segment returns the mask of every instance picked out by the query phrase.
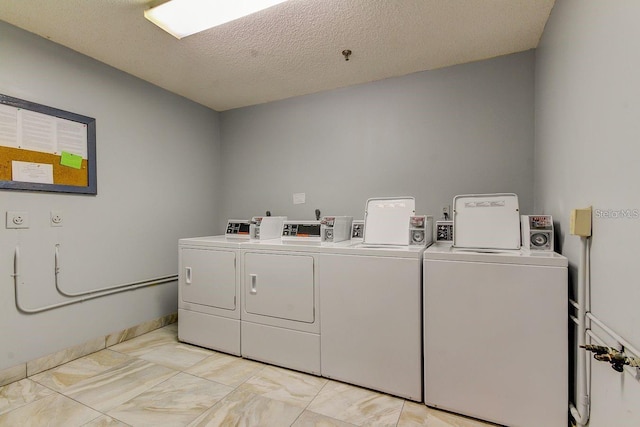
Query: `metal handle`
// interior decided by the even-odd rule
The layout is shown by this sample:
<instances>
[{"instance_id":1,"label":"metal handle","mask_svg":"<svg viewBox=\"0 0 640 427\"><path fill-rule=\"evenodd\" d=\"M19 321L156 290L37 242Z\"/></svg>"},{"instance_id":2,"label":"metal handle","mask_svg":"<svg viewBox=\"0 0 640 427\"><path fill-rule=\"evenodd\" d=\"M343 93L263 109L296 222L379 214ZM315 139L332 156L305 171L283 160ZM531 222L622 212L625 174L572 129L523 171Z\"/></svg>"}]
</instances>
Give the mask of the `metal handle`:
<instances>
[{"instance_id":1,"label":"metal handle","mask_svg":"<svg viewBox=\"0 0 640 427\"><path fill-rule=\"evenodd\" d=\"M191 284L192 282L192 271L191 267L185 267L185 280L186 284Z\"/></svg>"},{"instance_id":2,"label":"metal handle","mask_svg":"<svg viewBox=\"0 0 640 427\"><path fill-rule=\"evenodd\" d=\"M257 274L250 274L251 281L251 285L250 294L254 294L253 295L257 294L257 288L256 290L257 280Z\"/></svg>"}]
</instances>

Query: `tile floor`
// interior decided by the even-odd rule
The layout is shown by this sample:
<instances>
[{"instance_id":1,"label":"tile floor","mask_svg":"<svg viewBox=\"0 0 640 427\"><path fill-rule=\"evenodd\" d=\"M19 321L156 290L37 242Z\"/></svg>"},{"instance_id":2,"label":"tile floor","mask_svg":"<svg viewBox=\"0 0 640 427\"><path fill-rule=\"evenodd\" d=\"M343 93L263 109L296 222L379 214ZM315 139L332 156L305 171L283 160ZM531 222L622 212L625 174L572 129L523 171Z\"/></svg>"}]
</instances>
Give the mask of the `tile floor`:
<instances>
[{"instance_id":1,"label":"tile floor","mask_svg":"<svg viewBox=\"0 0 640 427\"><path fill-rule=\"evenodd\" d=\"M154 426L306 426L378 426L479 427L492 425L475 420L428 408L424 405L353 386L212 351L178 342L175 323L0 388L0 426Z\"/></svg>"}]
</instances>

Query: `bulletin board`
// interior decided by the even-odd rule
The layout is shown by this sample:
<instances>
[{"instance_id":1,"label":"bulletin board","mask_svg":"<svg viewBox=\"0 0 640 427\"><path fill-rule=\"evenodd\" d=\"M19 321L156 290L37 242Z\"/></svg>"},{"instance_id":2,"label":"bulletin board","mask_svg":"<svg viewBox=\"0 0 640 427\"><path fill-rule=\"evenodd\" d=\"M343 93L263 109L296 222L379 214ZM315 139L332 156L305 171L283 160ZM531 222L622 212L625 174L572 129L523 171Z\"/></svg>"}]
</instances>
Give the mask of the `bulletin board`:
<instances>
[{"instance_id":1,"label":"bulletin board","mask_svg":"<svg viewBox=\"0 0 640 427\"><path fill-rule=\"evenodd\" d=\"M90 194L97 195L96 168L96 119L0 94L0 189Z\"/></svg>"}]
</instances>

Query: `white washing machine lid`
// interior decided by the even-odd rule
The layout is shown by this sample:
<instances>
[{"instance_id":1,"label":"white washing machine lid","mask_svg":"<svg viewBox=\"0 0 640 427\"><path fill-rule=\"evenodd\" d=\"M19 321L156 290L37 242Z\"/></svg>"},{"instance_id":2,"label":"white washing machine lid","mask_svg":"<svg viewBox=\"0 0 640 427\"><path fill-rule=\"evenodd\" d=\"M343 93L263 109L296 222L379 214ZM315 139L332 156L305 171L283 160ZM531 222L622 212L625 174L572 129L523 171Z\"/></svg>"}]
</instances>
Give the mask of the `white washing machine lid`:
<instances>
[{"instance_id":1,"label":"white washing machine lid","mask_svg":"<svg viewBox=\"0 0 640 427\"><path fill-rule=\"evenodd\" d=\"M454 209L453 217L454 233L453 245L458 248L497 249L510 249L517 250L521 248L520 235L520 218L518 198L516 194L510 193L463 195L455 196L453 201Z\"/></svg>"},{"instance_id":2,"label":"white washing machine lid","mask_svg":"<svg viewBox=\"0 0 640 427\"><path fill-rule=\"evenodd\" d=\"M367 200L365 211L363 245L408 245L408 240L409 221L411 216L415 215L415 199L412 197L386 197L382 198L372 198Z\"/></svg>"},{"instance_id":3,"label":"white washing machine lid","mask_svg":"<svg viewBox=\"0 0 640 427\"><path fill-rule=\"evenodd\" d=\"M516 250L497 250L456 248L449 243L437 243L427 248L423 253L423 258L425 261L430 260L459 261L507 264L530 265L560 267L567 267L569 262L567 258L555 252L543 251L528 251L520 249Z\"/></svg>"}]
</instances>

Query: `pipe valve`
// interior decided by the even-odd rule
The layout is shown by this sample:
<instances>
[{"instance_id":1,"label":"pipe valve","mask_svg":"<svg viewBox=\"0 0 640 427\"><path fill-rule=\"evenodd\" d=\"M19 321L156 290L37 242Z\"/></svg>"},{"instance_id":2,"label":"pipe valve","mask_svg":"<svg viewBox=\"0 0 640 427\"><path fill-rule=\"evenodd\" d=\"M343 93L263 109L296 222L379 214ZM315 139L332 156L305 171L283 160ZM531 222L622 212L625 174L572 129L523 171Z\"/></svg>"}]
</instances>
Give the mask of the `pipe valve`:
<instances>
[{"instance_id":1,"label":"pipe valve","mask_svg":"<svg viewBox=\"0 0 640 427\"><path fill-rule=\"evenodd\" d=\"M627 365L633 367L640 368L640 358L627 357L624 353L614 348L604 346L592 345L579 346L590 352L594 353L594 360L609 362L614 370L617 372L623 372L624 366Z\"/></svg>"}]
</instances>

